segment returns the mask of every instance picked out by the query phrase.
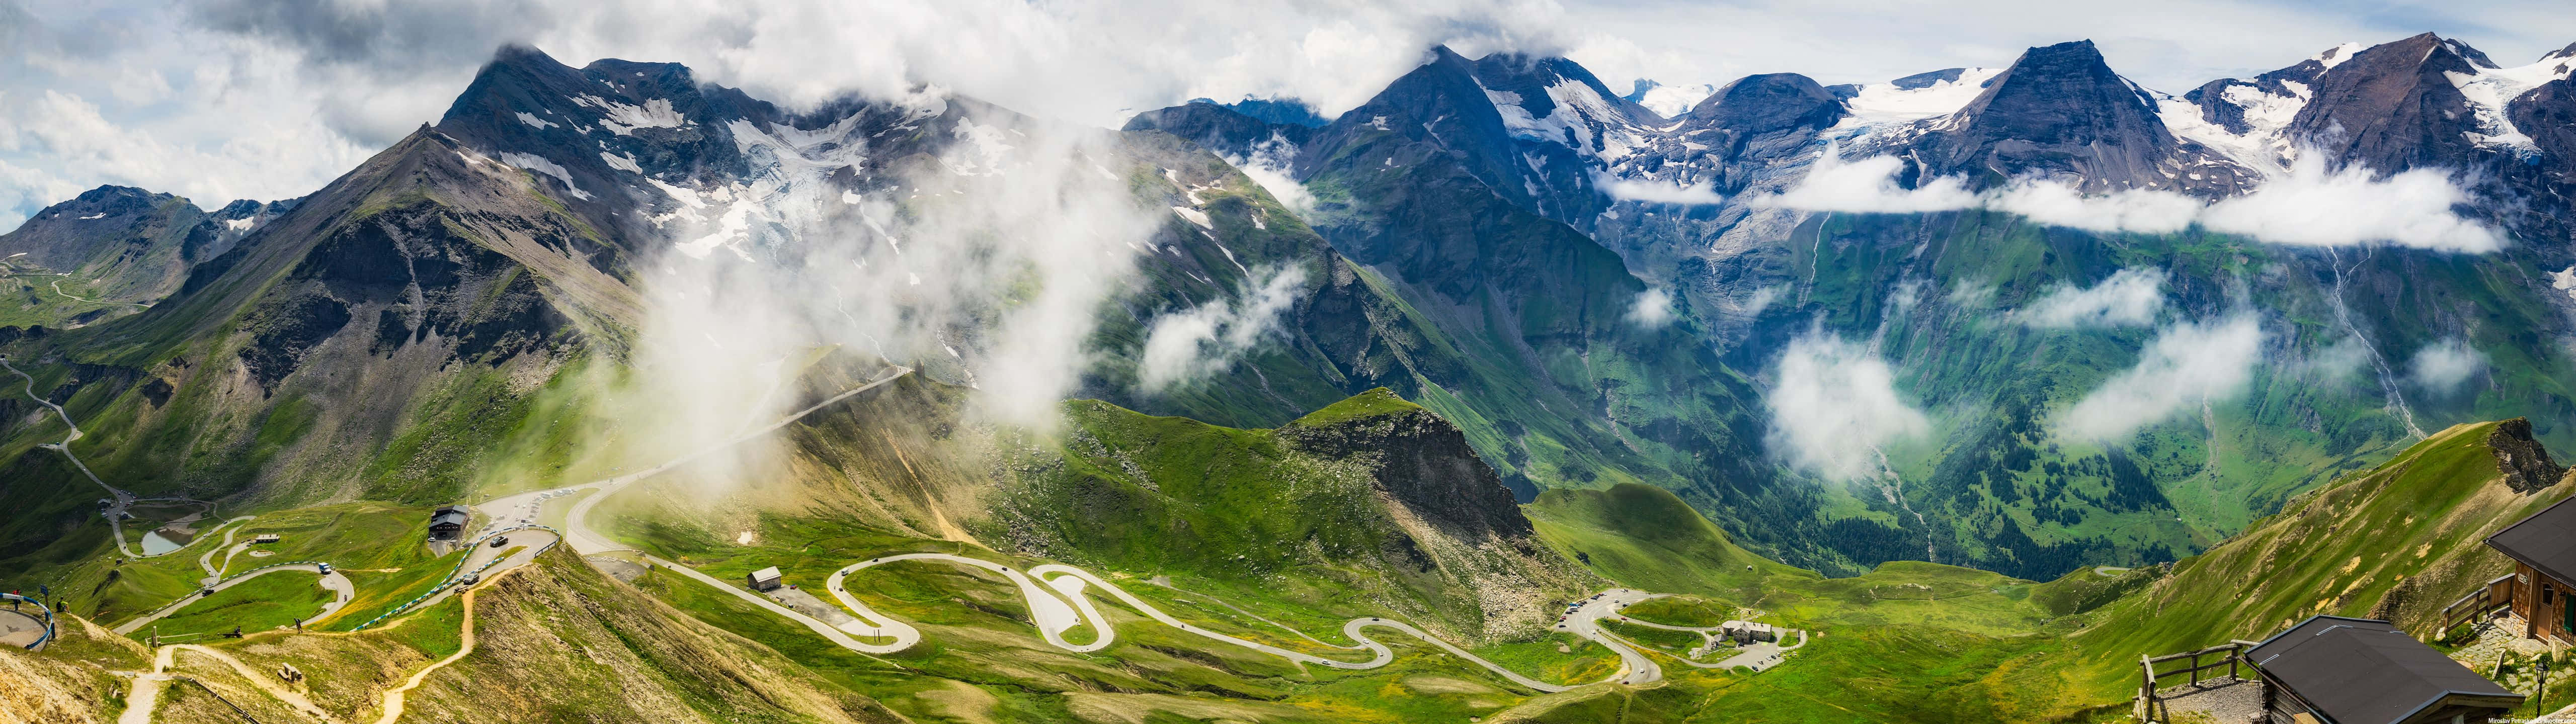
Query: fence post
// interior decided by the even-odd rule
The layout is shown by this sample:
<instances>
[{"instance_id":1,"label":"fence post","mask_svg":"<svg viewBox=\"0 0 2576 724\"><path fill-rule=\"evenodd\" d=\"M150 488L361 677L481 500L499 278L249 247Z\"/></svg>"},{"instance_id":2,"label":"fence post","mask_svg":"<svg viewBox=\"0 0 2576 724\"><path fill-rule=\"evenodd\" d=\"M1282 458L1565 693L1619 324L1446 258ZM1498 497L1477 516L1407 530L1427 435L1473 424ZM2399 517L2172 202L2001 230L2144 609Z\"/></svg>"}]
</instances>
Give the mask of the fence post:
<instances>
[{"instance_id":1,"label":"fence post","mask_svg":"<svg viewBox=\"0 0 2576 724\"><path fill-rule=\"evenodd\" d=\"M2142 673L2141 686L2137 704L2137 718L2142 722L2152 722L2154 691L2153 662L2150 656L2141 654Z\"/></svg>"},{"instance_id":2,"label":"fence post","mask_svg":"<svg viewBox=\"0 0 2576 724\"><path fill-rule=\"evenodd\" d=\"M2241 680L2239 673L2238 665L2242 658L2242 647L2236 644L2231 643L2228 655L2228 662L2230 669L2230 677L2231 681Z\"/></svg>"},{"instance_id":3,"label":"fence post","mask_svg":"<svg viewBox=\"0 0 2576 724\"><path fill-rule=\"evenodd\" d=\"M2196 687L2199 683L2200 677L2200 667L2199 663L2202 652L2196 651L2190 655L2190 684Z\"/></svg>"}]
</instances>

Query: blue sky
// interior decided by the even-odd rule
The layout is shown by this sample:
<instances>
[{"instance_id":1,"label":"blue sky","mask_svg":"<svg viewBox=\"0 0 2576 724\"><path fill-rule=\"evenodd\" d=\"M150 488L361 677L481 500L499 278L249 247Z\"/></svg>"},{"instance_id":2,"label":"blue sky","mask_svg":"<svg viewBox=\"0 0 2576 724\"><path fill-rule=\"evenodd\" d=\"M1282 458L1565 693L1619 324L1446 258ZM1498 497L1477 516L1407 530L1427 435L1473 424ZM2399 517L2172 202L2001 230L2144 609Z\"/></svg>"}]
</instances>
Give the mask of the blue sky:
<instances>
[{"instance_id":1,"label":"blue sky","mask_svg":"<svg viewBox=\"0 0 2576 724\"><path fill-rule=\"evenodd\" d=\"M1417 61L1421 47L1445 41L1471 54L1501 48L1570 55L1618 88L1641 76L1672 84L1721 83L1749 73L1799 72L1829 83L1876 81L1943 67L2008 64L2026 46L2093 38L2117 70L2150 87L2178 93L2207 80L2283 67L2341 41L2384 42L2427 30L2463 40L2514 66L2576 41L2576 17L2560 2L2077 2L1945 0L1902 4L1840 0L1723 2L1556 0L1425 0L1400 4L1323 0L1217 3L1170 0L774 0L753 5L695 0L641 0L613 5L565 0L240 0L60 2L0 1L0 229L14 228L28 213L104 183L182 194L211 209L235 198L273 199L305 195L441 113L500 42L530 42L575 66L598 57L687 62L705 78L796 105L847 91L893 95L927 82L1043 116L1112 127L1130 113L1199 96L1298 95L1333 112L1356 104Z\"/></svg>"}]
</instances>

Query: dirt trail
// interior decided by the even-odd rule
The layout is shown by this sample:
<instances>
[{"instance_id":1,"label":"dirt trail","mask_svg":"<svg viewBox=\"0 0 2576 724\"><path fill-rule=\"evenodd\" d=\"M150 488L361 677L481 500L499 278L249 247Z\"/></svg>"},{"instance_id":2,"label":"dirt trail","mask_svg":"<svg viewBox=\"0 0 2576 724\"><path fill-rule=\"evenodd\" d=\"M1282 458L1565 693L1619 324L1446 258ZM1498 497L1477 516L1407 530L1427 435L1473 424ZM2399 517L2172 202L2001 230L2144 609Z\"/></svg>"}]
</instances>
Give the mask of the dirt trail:
<instances>
[{"instance_id":1,"label":"dirt trail","mask_svg":"<svg viewBox=\"0 0 2576 724\"><path fill-rule=\"evenodd\" d=\"M487 585L523 568L512 567L495 574L477 586L467 588L460 594L463 610L460 648L454 654L431 664L414 674L402 685L386 691L383 696L383 713L375 724L394 724L404 712L405 693L417 687L433 672L463 658L475 650L475 626L474 599L476 590L482 585Z\"/></svg>"}]
</instances>

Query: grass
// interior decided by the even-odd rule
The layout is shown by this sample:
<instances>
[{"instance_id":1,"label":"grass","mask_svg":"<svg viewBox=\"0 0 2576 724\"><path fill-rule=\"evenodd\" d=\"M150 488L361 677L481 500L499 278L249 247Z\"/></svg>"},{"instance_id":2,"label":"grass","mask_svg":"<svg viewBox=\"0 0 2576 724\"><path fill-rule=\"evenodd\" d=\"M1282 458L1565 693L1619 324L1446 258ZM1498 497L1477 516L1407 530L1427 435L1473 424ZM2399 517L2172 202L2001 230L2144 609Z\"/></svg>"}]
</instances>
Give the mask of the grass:
<instances>
[{"instance_id":1,"label":"grass","mask_svg":"<svg viewBox=\"0 0 2576 724\"><path fill-rule=\"evenodd\" d=\"M139 640L156 631L166 639L187 634L210 634L180 640L184 642L202 643L214 633L227 633L238 627L245 632L269 630L311 617L333 598L333 594L317 585L318 577L297 570L264 574L220 591L212 596L192 602L173 614L129 635Z\"/></svg>"}]
</instances>

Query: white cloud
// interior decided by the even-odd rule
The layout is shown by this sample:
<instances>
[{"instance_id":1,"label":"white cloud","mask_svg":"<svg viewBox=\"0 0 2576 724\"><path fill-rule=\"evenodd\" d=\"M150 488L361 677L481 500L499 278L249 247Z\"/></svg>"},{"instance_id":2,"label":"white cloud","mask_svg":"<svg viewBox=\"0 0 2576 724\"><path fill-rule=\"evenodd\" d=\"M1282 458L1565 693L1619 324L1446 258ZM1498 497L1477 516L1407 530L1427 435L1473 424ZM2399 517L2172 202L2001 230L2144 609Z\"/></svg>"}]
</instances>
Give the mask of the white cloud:
<instances>
[{"instance_id":1,"label":"white cloud","mask_svg":"<svg viewBox=\"0 0 2576 724\"><path fill-rule=\"evenodd\" d=\"M2416 169L2382 179L2360 167L2326 172L2319 153L2305 154L2286 175L2271 179L2250 193L2208 204L2175 192L2135 190L2089 196L2060 181L2025 178L1983 193L1970 193L1960 179L1944 177L1918 183L1917 189L1902 189L1895 180L1905 163L1892 155L1846 161L1831 143L1807 175L1781 193L1752 199L1754 205L1822 212L1883 213L1924 213L1981 207L2016 214L2043 224L2106 233L2162 234L2181 231L2197 224L2211 231L2246 236L2261 242L2296 246L2341 247L2380 243L2457 253L2486 253L2502 248L2503 236L2483 224L2457 215L2452 208L2469 200L2468 194L2440 170Z\"/></svg>"},{"instance_id":2,"label":"white cloud","mask_svg":"<svg viewBox=\"0 0 2576 724\"><path fill-rule=\"evenodd\" d=\"M1877 156L1849 162L1841 158L1838 145L1831 142L1800 181L1781 193L1752 198L1752 205L1824 212L1879 213L1922 213L1965 209L1978 204L1978 198L1958 178L1946 177L1927 180L1913 189L1904 189L1895 181L1905 162L1895 156Z\"/></svg>"},{"instance_id":3,"label":"white cloud","mask_svg":"<svg viewBox=\"0 0 2576 724\"><path fill-rule=\"evenodd\" d=\"M2059 432L2080 439L2109 442L2123 439L2143 427L2172 419L2208 403L2226 399L2242 392L2251 380L2253 366L2260 359L2264 335L2258 320L2247 314L2214 324L2178 323L2163 330L2141 353L2137 364L2104 382L2056 419Z\"/></svg>"},{"instance_id":4,"label":"white cloud","mask_svg":"<svg viewBox=\"0 0 2576 724\"><path fill-rule=\"evenodd\" d=\"M2014 318L2026 325L2036 328L2142 327L2152 325L2166 303L2161 289L2168 275L2161 269L2122 269L2090 288L2081 288L2065 284L2034 300L2016 313Z\"/></svg>"},{"instance_id":5,"label":"white cloud","mask_svg":"<svg viewBox=\"0 0 2576 724\"><path fill-rule=\"evenodd\" d=\"M1624 179L1596 170L1593 175L1595 188L1616 200L1688 206L1720 204L1725 198L1713 191L1713 185L1706 182L1690 185L1676 185L1656 181Z\"/></svg>"},{"instance_id":6,"label":"white cloud","mask_svg":"<svg viewBox=\"0 0 2576 724\"><path fill-rule=\"evenodd\" d=\"M2413 357L2409 368L2409 380L2421 388L2439 395L2449 395L2457 392L2473 377L2487 367L2488 362L2486 356L2460 340L2455 338L2443 340L2420 349Z\"/></svg>"},{"instance_id":7,"label":"white cloud","mask_svg":"<svg viewBox=\"0 0 2576 724\"><path fill-rule=\"evenodd\" d=\"M1249 148L1250 156L1228 156L1225 160L1251 179L1289 210L1302 216L1313 208L1315 200L1313 195L1292 176L1292 162L1299 148L1274 132L1271 139L1255 144Z\"/></svg>"},{"instance_id":8,"label":"white cloud","mask_svg":"<svg viewBox=\"0 0 2576 724\"><path fill-rule=\"evenodd\" d=\"M1666 290L1659 288L1650 288L1637 295L1625 318L1632 324L1645 329L1659 329L1669 324L1673 320L1672 298Z\"/></svg>"},{"instance_id":9,"label":"white cloud","mask_svg":"<svg viewBox=\"0 0 2576 724\"><path fill-rule=\"evenodd\" d=\"M1748 317L1757 317L1784 297L1789 292L1786 283L1764 287L1756 290L1742 303L1743 314Z\"/></svg>"},{"instance_id":10,"label":"white cloud","mask_svg":"<svg viewBox=\"0 0 2576 724\"><path fill-rule=\"evenodd\" d=\"M2325 171L2320 153L2308 153L2295 162L2288 176L2274 179L2249 194L2216 202L2202 217L2201 224L2213 231L2245 235L2267 243L2326 247L2378 243L2459 253L2487 253L2501 248L2504 239L2492 229L2454 214L2453 208L2469 198L2444 172L2418 168L2383 179L2358 166L2338 172Z\"/></svg>"},{"instance_id":11,"label":"white cloud","mask_svg":"<svg viewBox=\"0 0 2576 724\"><path fill-rule=\"evenodd\" d=\"M1768 438L1773 451L1794 466L1839 482L1870 477L1880 470L1879 448L1892 441L1926 436L1932 428L1926 415L1903 400L1895 389L1892 368L1870 349L1828 334L1814 333L1791 342L1777 362L1778 381L1766 397L1773 418Z\"/></svg>"},{"instance_id":12,"label":"white cloud","mask_svg":"<svg viewBox=\"0 0 2576 724\"><path fill-rule=\"evenodd\" d=\"M2189 227L2205 206L2202 202L2181 194L2154 190L2130 190L2104 195L2084 195L2066 183L2037 180L2020 180L1986 197L1983 202L1990 208L2016 214L2044 224L2103 233L2132 233L2159 234L2177 232Z\"/></svg>"},{"instance_id":13,"label":"white cloud","mask_svg":"<svg viewBox=\"0 0 2576 724\"><path fill-rule=\"evenodd\" d=\"M1279 320L1302 294L1307 275L1301 266L1255 270L1254 278L1263 280L1254 288L1245 290L1241 301L1233 306L1221 300L1209 302L1186 311L1162 315L1151 323L1138 367L1140 390L1150 394L1229 369L1234 362L1277 331Z\"/></svg>"}]
</instances>

